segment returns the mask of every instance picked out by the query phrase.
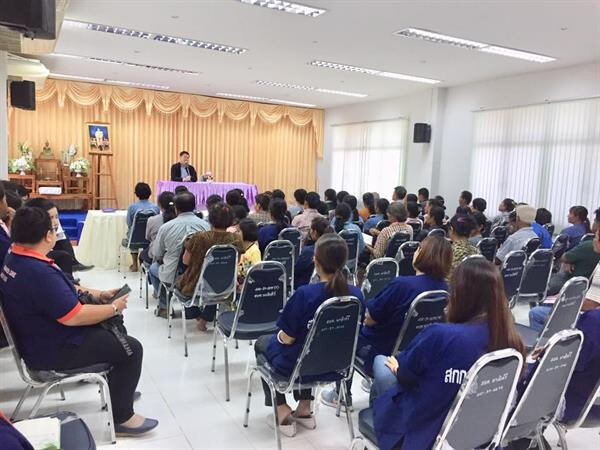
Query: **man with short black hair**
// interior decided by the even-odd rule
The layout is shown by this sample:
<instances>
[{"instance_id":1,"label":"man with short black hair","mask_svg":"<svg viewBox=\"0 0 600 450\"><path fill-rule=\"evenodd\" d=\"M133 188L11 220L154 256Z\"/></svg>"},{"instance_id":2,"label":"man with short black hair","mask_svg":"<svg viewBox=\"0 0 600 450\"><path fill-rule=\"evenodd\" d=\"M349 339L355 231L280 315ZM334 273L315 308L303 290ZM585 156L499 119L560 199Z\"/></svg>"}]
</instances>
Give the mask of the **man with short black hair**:
<instances>
[{"instance_id":1,"label":"man with short black hair","mask_svg":"<svg viewBox=\"0 0 600 450\"><path fill-rule=\"evenodd\" d=\"M469 207L473 197L472 193L469 191L465 190L463 191L462 191L459 197L458 202L460 207Z\"/></svg>"},{"instance_id":2,"label":"man with short black hair","mask_svg":"<svg viewBox=\"0 0 600 450\"><path fill-rule=\"evenodd\" d=\"M394 202L399 201L404 201L405 198L407 194L407 189L403 186L396 186L393 193L392 197L392 201Z\"/></svg>"},{"instance_id":3,"label":"man with short black hair","mask_svg":"<svg viewBox=\"0 0 600 450\"><path fill-rule=\"evenodd\" d=\"M474 198L472 202L472 209L479 212L483 214L487 208L487 203L485 199L481 198Z\"/></svg>"},{"instance_id":4,"label":"man with short black hair","mask_svg":"<svg viewBox=\"0 0 600 450\"><path fill-rule=\"evenodd\" d=\"M127 223L128 229L126 237L122 241L122 246L127 246L128 239L133 229L133 225L136 213L140 211L153 211L155 215L160 213L159 207L153 203L149 201L149 199L152 193L150 186L146 183L142 182L138 182L134 189L135 196L138 198L138 201L130 205L127 210ZM133 273L138 271L138 249L131 249L130 251L132 259L132 264L129 268Z\"/></svg>"},{"instance_id":5,"label":"man with short black hair","mask_svg":"<svg viewBox=\"0 0 600 450\"><path fill-rule=\"evenodd\" d=\"M189 152L184 150L179 153L179 162L172 165L171 170L171 181L192 182L197 182L198 178L197 173L194 167L189 164L190 156Z\"/></svg>"},{"instance_id":6,"label":"man with short black hair","mask_svg":"<svg viewBox=\"0 0 600 450\"><path fill-rule=\"evenodd\" d=\"M196 202L195 196L189 192L185 192L176 196L174 203L178 216L160 227L156 238L153 243L152 252L154 259L149 271L152 284L156 293L158 293L160 282L171 284L175 281L179 260L182 250L182 241L188 234L200 231L207 231L211 228L206 221L197 217L194 213ZM160 317L166 318L166 299L164 292L160 292L159 306L157 312Z\"/></svg>"},{"instance_id":7,"label":"man with short black hair","mask_svg":"<svg viewBox=\"0 0 600 450\"><path fill-rule=\"evenodd\" d=\"M289 206L288 211L293 218L299 214L303 212L307 194L306 190L301 188L294 191L294 197L297 204Z\"/></svg>"},{"instance_id":8,"label":"man with short black hair","mask_svg":"<svg viewBox=\"0 0 600 450\"><path fill-rule=\"evenodd\" d=\"M303 241L307 240L309 231L314 218L322 216L317 210L321 202L320 195L316 192L310 192L305 195L304 209L303 212L292 219L292 226L298 228L301 232Z\"/></svg>"}]
</instances>

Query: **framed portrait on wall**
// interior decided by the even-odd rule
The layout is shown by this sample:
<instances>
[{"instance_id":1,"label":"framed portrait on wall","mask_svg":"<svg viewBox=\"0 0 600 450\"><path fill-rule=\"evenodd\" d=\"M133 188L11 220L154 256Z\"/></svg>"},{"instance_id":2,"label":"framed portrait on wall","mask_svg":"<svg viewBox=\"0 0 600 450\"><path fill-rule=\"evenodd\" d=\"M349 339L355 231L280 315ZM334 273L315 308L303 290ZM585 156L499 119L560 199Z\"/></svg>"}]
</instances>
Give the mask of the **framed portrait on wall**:
<instances>
[{"instance_id":1,"label":"framed portrait on wall","mask_svg":"<svg viewBox=\"0 0 600 450\"><path fill-rule=\"evenodd\" d=\"M106 123L86 123L86 130L89 143L89 154L112 154L110 127L110 124Z\"/></svg>"}]
</instances>

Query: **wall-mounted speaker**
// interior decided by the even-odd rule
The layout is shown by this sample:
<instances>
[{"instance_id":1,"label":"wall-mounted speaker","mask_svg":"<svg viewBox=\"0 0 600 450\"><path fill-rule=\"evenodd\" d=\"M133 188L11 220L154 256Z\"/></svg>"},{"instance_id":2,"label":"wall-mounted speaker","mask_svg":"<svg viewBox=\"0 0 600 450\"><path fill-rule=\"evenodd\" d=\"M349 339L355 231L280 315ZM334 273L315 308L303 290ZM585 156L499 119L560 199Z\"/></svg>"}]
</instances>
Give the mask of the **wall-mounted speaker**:
<instances>
[{"instance_id":1,"label":"wall-mounted speaker","mask_svg":"<svg viewBox=\"0 0 600 450\"><path fill-rule=\"evenodd\" d=\"M10 91L11 105L17 108L28 110L36 110L35 83L30 81L13 81L10 85Z\"/></svg>"},{"instance_id":2,"label":"wall-mounted speaker","mask_svg":"<svg viewBox=\"0 0 600 450\"><path fill-rule=\"evenodd\" d=\"M413 142L416 143L429 143L431 139L431 125L424 123L414 123Z\"/></svg>"}]
</instances>

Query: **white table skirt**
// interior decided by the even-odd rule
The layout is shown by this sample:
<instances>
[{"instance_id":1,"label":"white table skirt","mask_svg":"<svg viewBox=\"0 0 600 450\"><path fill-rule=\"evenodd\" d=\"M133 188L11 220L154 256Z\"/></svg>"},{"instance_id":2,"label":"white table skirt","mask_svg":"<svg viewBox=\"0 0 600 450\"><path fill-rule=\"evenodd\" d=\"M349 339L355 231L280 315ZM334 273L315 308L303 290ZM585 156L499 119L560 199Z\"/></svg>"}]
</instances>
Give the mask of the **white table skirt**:
<instances>
[{"instance_id":1,"label":"white table skirt","mask_svg":"<svg viewBox=\"0 0 600 450\"><path fill-rule=\"evenodd\" d=\"M99 210L90 210L87 215L78 246L76 251L78 260L82 263L88 265L92 264L98 268L109 269L113 269L117 268L118 260L118 254L122 239L126 236L127 229L126 216L126 211L122 210L106 213Z\"/></svg>"}]
</instances>

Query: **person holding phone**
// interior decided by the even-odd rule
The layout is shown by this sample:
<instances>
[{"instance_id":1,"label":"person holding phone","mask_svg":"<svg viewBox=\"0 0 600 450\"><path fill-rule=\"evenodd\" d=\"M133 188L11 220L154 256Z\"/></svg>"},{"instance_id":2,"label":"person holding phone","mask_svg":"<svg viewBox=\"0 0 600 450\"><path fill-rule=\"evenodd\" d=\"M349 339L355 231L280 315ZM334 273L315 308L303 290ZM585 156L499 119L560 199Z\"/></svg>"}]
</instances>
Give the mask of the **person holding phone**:
<instances>
[{"instance_id":1,"label":"person holding phone","mask_svg":"<svg viewBox=\"0 0 600 450\"><path fill-rule=\"evenodd\" d=\"M85 289L88 294L100 299L102 304L83 304L79 302L78 291L59 268L46 255L54 246L56 239L55 228L48 213L40 208L23 207L17 211L11 227L12 246L0 275L0 293L5 316L28 368L36 370L70 370L98 364L110 364L113 369L107 375L111 397L115 430L119 435L137 436L145 433L158 426L158 421L134 413L133 406L134 394L141 372L143 349L139 341L128 335L123 336L131 350L130 356L115 335L98 324L121 313L127 308L127 295L116 298L120 290L104 291Z\"/></svg>"}]
</instances>

